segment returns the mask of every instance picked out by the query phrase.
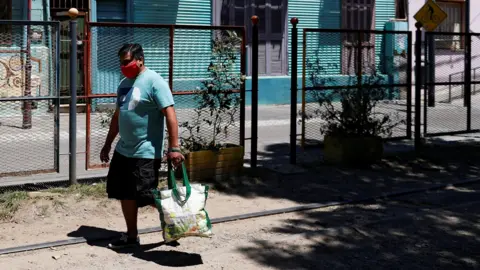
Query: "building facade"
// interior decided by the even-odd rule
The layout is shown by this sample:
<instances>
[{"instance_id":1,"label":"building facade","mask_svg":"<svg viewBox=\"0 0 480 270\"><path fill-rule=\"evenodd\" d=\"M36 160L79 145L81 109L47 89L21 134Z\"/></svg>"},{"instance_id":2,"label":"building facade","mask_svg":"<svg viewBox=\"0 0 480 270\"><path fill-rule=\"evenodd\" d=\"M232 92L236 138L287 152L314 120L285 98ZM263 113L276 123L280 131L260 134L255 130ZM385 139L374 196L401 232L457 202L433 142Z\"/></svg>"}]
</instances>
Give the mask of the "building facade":
<instances>
[{"instance_id":1,"label":"building facade","mask_svg":"<svg viewBox=\"0 0 480 270\"><path fill-rule=\"evenodd\" d=\"M302 71L301 53L302 43L301 34L303 28L354 29L383 30L394 20L395 25L389 29L408 30L404 6L406 1L398 0L165 0L161 1L155 0L26 0L20 1L0 0L6 2L12 12L8 19L28 19L28 13L31 20L54 20L67 21L66 12L72 6L79 8L79 39L82 40L85 35L84 21L170 24L225 25L247 26L247 58L250 59L251 29L251 16L256 15L260 18L259 31L260 35L259 52L259 104L288 104L290 97L290 68L291 54L290 50L291 28L290 19L296 16L299 20L299 76ZM329 40L310 40L319 48L315 53L320 53L324 63L339 63L330 67L329 76L338 81L355 71L348 68L351 62L346 62L348 51L340 37ZM176 79L181 80L182 88L194 88L198 86L198 77L201 72L184 72L192 67L192 62L196 62L194 69L205 70L209 62L208 57L185 55L175 58ZM114 63L107 66L101 63L96 63L90 68L99 69L91 72L82 69L79 79L84 80L86 74L93 74L91 81L95 93L110 93L119 79L118 68L114 70ZM150 61L149 65L153 67L164 76L167 69L165 55L154 50L146 45L147 57ZM385 53L381 36L371 42L372 59L380 64ZM196 41L208 48L210 37L206 34L196 37ZM106 53L103 49L97 46L91 53ZM247 78L251 74L251 63L247 60ZM251 81L247 79L247 90L251 89ZM195 74L194 78L188 78L188 74ZM66 78L62 84L67 87ZM27 12L31 6L31 13ZM247 94L247 102L250 100Z\"/></svg>"}]
</instances>

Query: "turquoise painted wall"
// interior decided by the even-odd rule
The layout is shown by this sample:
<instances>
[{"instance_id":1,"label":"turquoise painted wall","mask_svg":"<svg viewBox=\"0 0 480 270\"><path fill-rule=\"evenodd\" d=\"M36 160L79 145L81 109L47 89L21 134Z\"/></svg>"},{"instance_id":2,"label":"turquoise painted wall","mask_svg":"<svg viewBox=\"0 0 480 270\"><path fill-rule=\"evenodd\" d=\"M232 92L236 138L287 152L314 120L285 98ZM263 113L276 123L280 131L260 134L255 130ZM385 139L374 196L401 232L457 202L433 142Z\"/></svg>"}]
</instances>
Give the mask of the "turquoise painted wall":
<instances>
[{"instance_id":1,"label":"turquoise painted wall","mask_svg":"<svg viewBox=\"0 0 480 270\"><path fill-rule=\"evenodd\" d=\"M31 18L32 21L45 21L49 20L48 16L46 19L45 14L46 16L45 12L44 12L47 7L45 7L46 2L51 1L49 0L48 1L42 0L30 0L32 1Z\"/></svg>"},{"instance_id":2,"label":"turquoise painted wall","mask_svg":"<svg viewBox=\"0 0 480 270\"><path fill-rule=\"evenodd\" d=\"M22 1L18 0L14 1L12 1L12 19L15 20L22 20L23 18L23 0Z\"/></svg>"},{"instance_id":3,"label":"turquoise painted wall","mask_svg":"<svg viewBox=\"0 0 480 270\"><path fill-rule=\"evenodd\" d=\"M169 53L169 27L159 28L125 29L119 28L93 28L92 37L96 46L92 51L94 55L98 53L98 57L93 56L92 68L94 68L92 84L92 93L115 93L117 85L121 78L116 52L124 42L134 42L142 44L145 53L146 65L151 69L159 73L168 81ZM176 29L174 33L174 80L173 91L194 90L203 78L207 78L207 68L210 62L210 55L212 43L213 32L209 30L190 30ZM164 1L150 0L133 0L133 22L138 23L211 25L212 20L211 0L168 0ZM98 5L95 10L98 14Z\"/></svg>"}]
</instances>

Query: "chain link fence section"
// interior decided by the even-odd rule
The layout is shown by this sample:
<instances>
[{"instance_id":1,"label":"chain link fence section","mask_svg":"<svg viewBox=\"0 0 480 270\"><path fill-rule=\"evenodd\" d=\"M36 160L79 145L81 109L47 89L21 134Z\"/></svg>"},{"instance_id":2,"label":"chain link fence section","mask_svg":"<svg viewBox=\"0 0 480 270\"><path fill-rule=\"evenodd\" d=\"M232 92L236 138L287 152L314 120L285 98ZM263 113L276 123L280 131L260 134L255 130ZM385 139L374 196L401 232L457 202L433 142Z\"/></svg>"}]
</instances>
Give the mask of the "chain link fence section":
<instances>
[{"instance_id":1,"label":"chain link fence section","mask_svg":"<svg viewBox=\"0 0 480 270\"><path fill-rule=\"evenodd\" d=\"M424 132L426 136L437 134L442 134L460 132L467 130L467 108L464 103L465 93L465 41L466 35L463 33L443 33L430 32L425 34L425 46L424 51L426 60L424 72L426 80L422 98L424 106ZM472 52L472 68L476 66L480 66L480 62L475 60L475 52ZM477 56L480 51L477 51Z\"/></svg>"},{"instance_id":2,"label":"chain link fence section","mask_svg":"<svg viewBox=\"0 0 480 270\"><path fill-rule=\"evenodd\" d=\"M472 104L472 129L476 129L476 130L480 129L480 69L480 34L471 34L471 50L472 58L471 56L472 66L472 76L471 74L472 84L471 88L472 94L471 102Z\"/></svg>"},{"instance_id":3,"label":"chain link fence section","mask_svg":"<svg viewBox=\"0 0 480 270\"><path fill-rule=\"evenodd\" d=\"M94 111L87 111L86 118L87 116L86 141L86 169L105 168L107 166L100 161L100 153L104 145L108 133L111 120L115 110L116 97L107 98L103 97L98 98L89 98L88 101L91 104L97 104ZM111 147L110 159L112 157L115 147L119 139L118 135ZM98 102L101 98L102 102Z\"/></svg>"},{"instance_id":4,"label":"chain link fence section","mask_svg":"<svg viewBox=\"0 0 480 270\"><path fill-rule=\"evenodd\" d=\"M32 22L22 22L0 21L0 29L7 32L0 32L0 98L25 97L34 97L55 98L57 94L57 48L58 24L54 23Z\"/></svg>"},{"instance_id":5,"label":"chain link fence section","mask_svg":"<svg viewBox=\"0 0 480 270\"><path fill-rule=\"evenodd\" d=\"M0 177L26 175L59 171L59 145L61 136L68 138L68 134L60 134L58 108L59 101L58 94L58 48L59 24L55 22L11 21L0 21L0 155L2 159L0 166Z\"/></svg>"},{"instance_id":6,"label":"chain link fence section","mask_svg":"<svg viewBox=\"0 0 480 270\"><path fill-rule=\"evenodd\" d=\"M108 132L109 122L115 106L115 98L117 87L123 76L120 71L120 64L117 52L124 43L138 43L143 47L145 55L145 63L148 68L160 74L169 84L173 92L181 140L185 140L191 134L199 135L208 140L214 135L214 129L206 123L212 119L203 113L200 117L196 109L200 106L199 98L204 97L206 101L214 98L214 94L202 95L213 85L211 90L223 93L216 101L222 101L227 97L239 103L228 113L219 113L221 120L233 122L228 133L221 133L217 138L219 143L227 143L242 144L244 130L241 118L241 112L245 110L244 100L240 103L240 98L245 94L245 87L238 84L229 84L231 80L239 81L245 73L245 50L244 29L240 27L216 27L204 26L112 24L98 23L92 23L88 26L91 31L87 56L89 80L87 115L87 169L104 167L98 158ZM190 130L186 127L198 120L198 129ZM223 74L224 78L212 77L216 71ZM215 67L222 67L216 70L210 68Z\"/></svg>"},{"instance_id":7,"label":"chain link fence section","mask_svg":"<svg viewBox=\"0 0 480 270\"><path fill-rule=\"evenodd\" d=\"M25 105L23 101L8 102L0 101L0 154L2 158L2 162L0 162L0 177L5 176L17 176L37 173L56 172L56 166L55 162L57 155L55 148L55 117L54 112L48 111L48 100L40 100L33 102L32 107L31 128L25 130L22 126L22 107ZM59 135L68 139L68 133Z\"/></svg>"},{"instance_id":8,"label":"chain link fence section","mask_svg":"<svg viewBox=\"0 0 480 270\"><path fill-rule=\"evenodd\" d=\"M402 138L411 136L411 119L408 115L411 110L411 66L412 56L409 50L411 42L411 33L407 32L311 29L304 29L303 44L303 75L302 112L302 145L306 146L317 145L323 142L322 126L326 123L323 116L327 111L343 111L340 93L361 93L368 90L379 99L372 112L380 117L387 116L391 118L393 123L397 123L390 136L384 136L385 139L394 138ZM323 104L322 100L330 101Z\"/></svg>"}]
</instances>

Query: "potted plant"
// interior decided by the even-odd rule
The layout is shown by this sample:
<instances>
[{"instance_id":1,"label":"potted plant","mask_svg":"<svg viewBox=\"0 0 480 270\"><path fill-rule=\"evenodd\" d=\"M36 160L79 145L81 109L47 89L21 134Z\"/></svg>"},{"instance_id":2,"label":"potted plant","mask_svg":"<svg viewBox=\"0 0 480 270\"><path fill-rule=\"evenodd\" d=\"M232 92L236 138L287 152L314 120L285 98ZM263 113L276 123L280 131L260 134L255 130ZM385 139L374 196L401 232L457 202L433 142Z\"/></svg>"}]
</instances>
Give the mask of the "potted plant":
<instances>
[{"instance_id":1,"label":"potted plant","mask_svg":"<svg viewBox=\"0 0 480 270\"><path fill-rule=\"evenodd\" d=\"M238 172L243 169L244 157L244 149L237 144L227 143L230 128L236 126L237 117L241 103L239 93L232 93L232 89L240 89L245 80L244 76L235 71L239 49L242 40L232 31L226 31L213 38L211 62L208 68L209 78L202 82L202 87L197 88L194 99L196 105L194 109L194 116L187 121L182 122L179 126L183 130L180 137L181 148L186 158L185 162L189 177L193 181L201 181L214 178L220 180Z\"/></svg>"},{"instance_id":2,"label":"potted plant","mask_svg":"<svg viewBox=\"0 0 480 270\"><path fill-rule=\"evenodd\" d=\"M391 136L393 128L405 122L398 120L398 114L384 110L378 109L377 104L386 100L391 100L394 95L395 89L384 84L384 77L373 72L369 75L364 74L355 78L352 84L360 87L336 87L331 90L321 90L311 91L309 98L318 103L319 108L313 112L305 115L305 119L320 118L321 122L320 132L324 135L324 158L327 163L339 163L353 165L368 165L380 159L383 154L383 138ZM322 73L324 69L318 61L307 63L307 67L310 71L309 80L314 87L329 85L332 79ZM362 80L359 85L358 80Z\"/></svg>"}]
</instances>

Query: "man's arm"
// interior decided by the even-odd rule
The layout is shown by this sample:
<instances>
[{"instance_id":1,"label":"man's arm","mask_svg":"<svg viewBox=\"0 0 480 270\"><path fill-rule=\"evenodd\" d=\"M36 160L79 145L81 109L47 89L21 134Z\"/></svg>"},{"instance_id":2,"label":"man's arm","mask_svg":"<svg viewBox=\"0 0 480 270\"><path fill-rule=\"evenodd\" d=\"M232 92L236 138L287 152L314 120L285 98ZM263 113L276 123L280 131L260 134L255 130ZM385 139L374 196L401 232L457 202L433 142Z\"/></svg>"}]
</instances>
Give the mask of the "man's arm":
<instances>
[{"instance_id":1,"label":"man's arm","mask_svg":"<svg viewBox=\"0 0 480 270\"><path fill-rule=\"evenodd\" d=\"M169 148L178 148L179 146L178 125L178 123L175 110L173 106L169 106L163 109L162 110L162 114L163 113L166 119L166 123L169 136L168 138L169 142Z\"/></svg>"},{"instance_id":2,"label":"man's arm","mask_svg":"<svg viewBox=\"0 0 480 270\"><path fill-rule=\"evenodd\" d=\"M152 92L152 96L154 101L165 117L167 128L168 130L169 150L167 154L167 159L171 161L174 166L178 166L185 158L180 152L179 146L178 123L174 107L174 102L172 93L166 81L161 78L153 82Z\"/></svg>"},{"instance_id":3,"label":"man's arm","mask_svg":"<svg viewBox=\"0 0 480 270\"><path fill-rule=\"evenodd\" d=\"M108 134L105 142L105 146L111 147L112 144L119 132L118 118L119 116L119 108L117 107L112 117L110 125Z\"/></svg>"}]
</instances>

